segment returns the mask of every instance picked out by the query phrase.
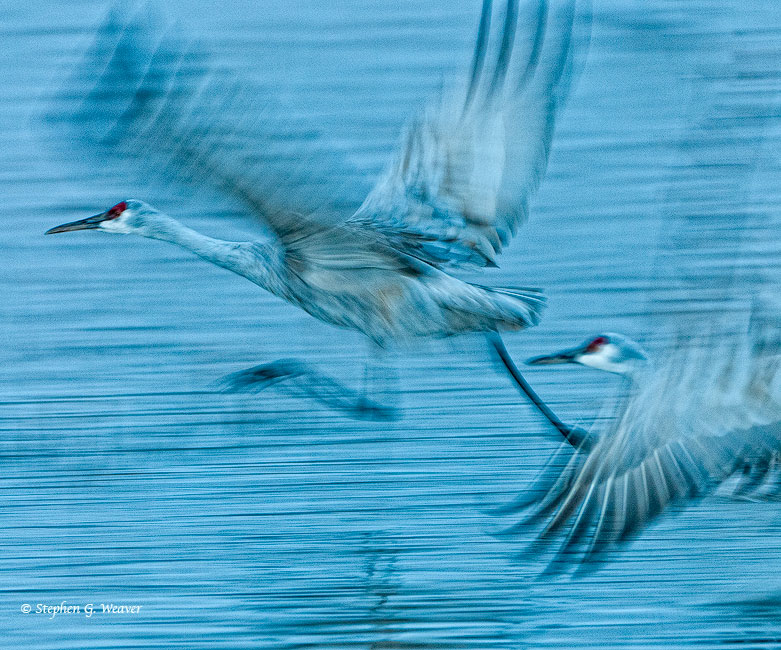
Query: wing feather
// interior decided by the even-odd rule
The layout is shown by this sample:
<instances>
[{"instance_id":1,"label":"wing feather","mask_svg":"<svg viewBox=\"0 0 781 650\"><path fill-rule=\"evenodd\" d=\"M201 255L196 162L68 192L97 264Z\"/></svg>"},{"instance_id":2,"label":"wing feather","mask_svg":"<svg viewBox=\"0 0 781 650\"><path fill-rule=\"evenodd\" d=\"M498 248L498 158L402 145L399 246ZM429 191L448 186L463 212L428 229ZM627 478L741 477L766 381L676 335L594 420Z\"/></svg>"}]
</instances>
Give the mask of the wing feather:
<instances>
[{"instance_id":1,"label":"wing feather","mask_svg":"<svg viewBox=\"0 0 781 650\"><path fill-rule=\"evenodd\" d=\"M188 40L177 31L160 29L156 20L143 11L129 16L114 11L99 30L96 40L66 84L68 101L57 104L71 107L48 117L85 145L85 149L122 160L132 159L134 172L157 178L173 178L194 186L211 186L236 199L285 243L338 223L357 208L370 187L356 168L306 120L294 117L295 111L256 83L212 62L203 43Z\"/></svg>"},{"instance_id":2,"label":"wing feather","mask_svg":"<svg viewBox=\"0 0 781 650\"><path fill-rule=\"evenodd\" d=\"M529 199L536 190L546 168L557 110L563 101L567 85L562 78L569 52L575 2L557 3L551 12L545 2L537 3L534 15L520 35L517 1L505 3L503 20L491 21L494 11L490 0L484 1L470 79L465 90L428 107L404 130L399 151L355 215L349 221L353 226L379 231L397 247L439 266L490 266L527 216ZM517 61L520 40L529 44L526 60ZM499 26L494 40L488 36L493 22ZM491 41L498 43L493 57L489 52ZM488 58L494 61L486 71Z\"/></svg>"},{"instance_id":3,"label":"wing feather","mask_svg":"<svg viewBox=\"0 0 781 650\"><path fill-rule=\"evenodd\" d=\"M633 536L673 503L703 495L745 467L753 479L746 491L752 492L767 479L768 469L781 454L781 355L777 346L757 345L749 337L718 340L713 337L703 344L677 347L657 371L628 398L614 422L597 435L597 443L589 450L576 451L555 480L548 479L549 488L524 521L529 527L545 522L538 539L546 545L553 543L557 535L566 531L553 562L555 571L574 561L595 563L604 558L607 551Z\"/></svg>"},{"instance_id":4,"label":"wing feather","mask_svg":"<svg viewBox=\"0 0 781 650\"><path fill-rule=\"evenodd\" d=\"M335 228L341 241L368 242L358 232L435 266L495 265L495 258L526 217L529 197L536 189L546 167L556 113L566 92L564 73L569 55L575 0L559 3L550 12L547 3L531 3L531 16L520 16L517 0L509 0L497 10L490 0L484 0L469 82L464 91L429 107L404 132L399 153L371 192L361 174L314 130L291 117L291 111L256 85L212 64L202 43L189 42L173 31L161 34L144 11L129 18L113 13L99 32L97 40L66 86L86 98L75 108L55 116L60 123L65 121L91 149L134 159L134 167L157 177L174 176L195 186L210 185L237 199L263 220L285 245L295 244L303 256L311 234Z\"/></svg>"}]
</instances>

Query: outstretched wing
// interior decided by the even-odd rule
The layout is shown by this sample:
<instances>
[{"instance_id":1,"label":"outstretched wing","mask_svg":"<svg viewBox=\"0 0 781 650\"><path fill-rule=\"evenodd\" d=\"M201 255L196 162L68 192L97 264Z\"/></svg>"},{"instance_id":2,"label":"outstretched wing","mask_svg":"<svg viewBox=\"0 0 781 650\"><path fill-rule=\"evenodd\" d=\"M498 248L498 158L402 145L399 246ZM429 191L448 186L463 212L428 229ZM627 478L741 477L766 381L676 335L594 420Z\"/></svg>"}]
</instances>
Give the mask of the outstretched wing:
<instances>
[{"instance_id":1,"label":"outstretched wing","mask_svg":"<svg viewBox=\"0 0 781 650\"><path fill-rule=\"evenodd\" d=\"M135 169L155 178L170 176L194 185L215 187L238 199L284 241L297 239L347 216L357 208L369 189L360 173L304 119L295 117L296 111L265 91L261 84L211 63L202 44L187 40L180 31L159 29L159 22L143 10L130 17L112 13L98 32L98 37L66 85L73 109L53 116L92 151L131 159Z\"/></svg>"},{"instance_id":2,"label":"outstretched wing","mask_svg":"<svg viewBox=\"0 0 781 650\"><path fill-rule=\"evenodd\" d=\"M551 569L558 570L572 562L599 561L604 553L637 532L675 500L702 495L743 467L770 465L781 449L781 358L777 337L726 343L709 339L704 346L679 347L641 389L630 397L613 426L598 435L593 448L575 453L567 464L554 475L548 489L524 524L542 524L536 550L562 540Z\"/></svg>"},{"instance_id":3,"label":"outstretched wing","mask_svg":"<svg viewBox=\"0 0 781 650\"><path fill-rule=\"evenodd\" d=\"M556 2L549 12L546 2L530 3L534 14L519 16L517 1L509 0L502 11L494 11L490 0L484 2L468 87L450 99L429 107L405 129L400 150L349 224L378 231L399 248L439 266L495 265L495 258L527 216L528 200L539 184L547 165L556 113L566 93L571 60L570 44L575 2Z\"/></svg>"}]
</instances>

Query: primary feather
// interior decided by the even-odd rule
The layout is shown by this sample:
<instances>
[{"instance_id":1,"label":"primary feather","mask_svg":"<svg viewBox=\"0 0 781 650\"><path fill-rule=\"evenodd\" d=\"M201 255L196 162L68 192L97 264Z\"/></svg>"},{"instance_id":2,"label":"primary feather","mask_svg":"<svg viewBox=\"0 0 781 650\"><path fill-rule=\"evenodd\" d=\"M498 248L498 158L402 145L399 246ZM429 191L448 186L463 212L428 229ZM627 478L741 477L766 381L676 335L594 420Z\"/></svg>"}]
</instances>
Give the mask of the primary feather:
<instances>
[{"instance_id":1,"label":"primary feather","mask_svg":"<svg viewBox=\"0 0 781 650\"><path fill-rule=\"evenodd\" d=\"M431 105L405 129L399 151L349 224L382 233L395 245L440 266L495 265L497 256L527 217L529 198L538 186L546 168L557 110L564 97L567 84L562 82L573 17L571 4L560 2L549 16L545 2L539 4L530 33L528 59L516 62L512 56L516 35L517 5L506 3L493 69L485 69L486 50L492 14L490 2L485 1L470 83L462 92Z\"/></svg>"},{"instance_id":2,"label":"primary feather","mask_svg":"<svg viewBox=\"0 0 781 650\"><path fill-rule=\"evenodd\" d=\"M333 160L336 179L355 176L337 155L331 157L319 136L305 137L273 116L283 113L252 84L240 83L210 66L198 50L171 36L153 43L137 22L121 27L111 19L89 56L109 60L105 66L89 59L84 70L104 69L78 115L82 130L110 149L171 172L196 185L209 183L238 199L267 225L275 239L268 245L242 244L250 259L226 265L225 242L200 238L142 202L134 201L146 221L141 228L123 230L140 234L164 231L163 237L248 278L325 322L362 332L377 343L464 333L517 330L537 323L543 300L538 290L488 287L461 281L445 272L446 267L490 264L525 216L529 197L536 188L547 164L556 111L564 95L574 3L539 4L531 21L521 22L516 0L495 11L491 1L485 0L468 88L430 106L409 128L391 165L361 205L354 202L355 192L337 193L328 166ZM516 54L519 42L528 44L526 55Z\"/></svg>"},{"instance_id":3,"label":"primary feather","mask_svg":"<svg viewBox=\"0 0 781 650\"><path fill-rule=\"evenodd\" d=\"M574 2L557 3L550 11L544 2L520 25L516 0L510 0L498 9L485 0L468 87L433 102L405 129L399 151L370 192L360 174L311 127L297 123L284 108L257 87L209 64L202 51L169 34L155 42L139 18L125 25L113 17L106 23L81 72L82 77L104 68L78 115L80 128L115 153L122 152L171 171L192 184L209 183L240 199L251 212L263 219L283 245L316 248L323 229L337 229L327 236L336 253L342 247L347 254L363 241L379 242L438 267L495 264L495 257L527 216L528 202L545 171L557 111L567 91L565 64L569 55Z\"/></svg>"},{"instance_id":4,"label":"primary feather","mask_svg":"<svg viewBox=\"0 0 781 650\"><path fill-rule=\"evenodd\" d=\"M698 342L679 340L659 366L640 374L611 424L591 432L591 444L573 453L568 463L547 473L542 481L546 489L539 501L528 500L521 505L534 507L525 524L544 524L537 543L538 549L560 541L554 566L603 559L605 553L643 528L672 503L689 497L702 496L739 471L757 474L757 483L766 476L781 452L781 355L777 333L765 333L742 336L713 336Z\"/></svg>"}]
</instances>

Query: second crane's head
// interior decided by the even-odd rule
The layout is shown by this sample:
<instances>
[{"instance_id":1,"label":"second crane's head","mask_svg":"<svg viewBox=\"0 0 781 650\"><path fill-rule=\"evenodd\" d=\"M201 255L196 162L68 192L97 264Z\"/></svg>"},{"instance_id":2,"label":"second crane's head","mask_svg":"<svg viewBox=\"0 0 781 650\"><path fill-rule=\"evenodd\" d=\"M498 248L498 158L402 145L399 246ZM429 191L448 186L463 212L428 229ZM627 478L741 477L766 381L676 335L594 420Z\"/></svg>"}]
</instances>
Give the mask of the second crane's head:
<instances>
[{"instance_id":1,"label":"second crane's head","mask_svg":"<svg viewBox=\"0 0 781 650\"><path fill-rule=\"evenodd\" d=\"M115 233L126 234L132 233L150 237L154 237L155 224L161 219L161 213L142 201L129 199L119 203L102 213L84 219L63 224L49 230L44 234L52 234L80 230L98 230Z\"/></svg>"},{"instance_id":2,"label":"second crane's head","mask_svg":"<svg viewBox=\"0 0 781 650\"><path fill-rule=\"evenodd\" d=\"M645 352L639 344L625 336L614 333L605 333L589 339L579 346L561 351L555 354L537 357L527 360L528 365L548 365L569 363L578 364L618 374L629 375L647 363L647 357Z\"/></svg>"}]
</instances>

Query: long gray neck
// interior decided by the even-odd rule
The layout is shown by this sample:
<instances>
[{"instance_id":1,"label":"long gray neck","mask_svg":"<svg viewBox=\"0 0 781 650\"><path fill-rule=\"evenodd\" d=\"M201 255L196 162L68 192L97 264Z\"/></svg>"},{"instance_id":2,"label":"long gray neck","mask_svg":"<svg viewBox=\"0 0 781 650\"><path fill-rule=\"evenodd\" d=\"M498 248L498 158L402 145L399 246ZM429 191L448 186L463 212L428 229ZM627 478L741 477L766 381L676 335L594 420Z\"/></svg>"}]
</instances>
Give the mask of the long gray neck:
<instances>
[{"instance_id":1,"label":"long gray neck","mask_svg":"<svg viewBox=\"0 0 781 650\"><path fill-rule=\"evenodd\" d=\"M192 252L203 259L245 277L268 290L272 248L269 244L250 242L230 242L209 237L187 227L169 216L160 214L153 224L142 234L148 237L173 243Z\"/></svg>"}]
</instances>

